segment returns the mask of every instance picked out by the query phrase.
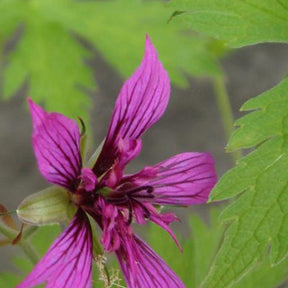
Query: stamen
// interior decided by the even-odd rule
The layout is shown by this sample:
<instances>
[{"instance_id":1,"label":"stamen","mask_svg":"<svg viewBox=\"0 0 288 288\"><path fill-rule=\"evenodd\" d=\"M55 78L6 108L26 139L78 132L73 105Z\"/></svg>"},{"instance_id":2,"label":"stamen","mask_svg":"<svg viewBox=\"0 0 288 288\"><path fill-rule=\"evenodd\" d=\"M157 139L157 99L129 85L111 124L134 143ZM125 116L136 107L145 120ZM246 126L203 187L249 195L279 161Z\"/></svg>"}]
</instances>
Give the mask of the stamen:
<instances>
[{"instance_id":1,"label":"stamen","mask_svg":"<svg viewBox=\"0 0 288 288\"><path fill-rule=\"evenodd\" d=\"M154 190L152 186L141 186L128 190L120 191L112 193L110 196L106 197L105 198L107 202L117 205L127 204L130 200L134 200L136 198L149 199L154 198L154 195L152 195L153 190ZM137 193L144 190L147 194L134 195Z\"/></svg>"},{"instance_id":2,"label":"stamen","mask_svg":"<svg viewBox=\"0 0 288 288\"><path fill-rule=\"evenodd\" d=\"M147 185L145 186L141 186L126 190L121 191L116 191L112 193L107 197L104 198L107 202L112 204L121 206L122 204L127 209L129 213L127 223L126 221L127 226L131 225L131 224L133 220L133 204L135 203L141 207L143 209L144 213L144 217L149 218L150 214L151 214L149 210L142 202L141 204L141 199L151 199L155 197L152 193L154 189L153 186ZM145 190L146 194L137 194L137 193Z\"/></svg>"},{"instance_id":3,"label":"stamen","mask_svg":"<svg viewBox=\"0 0 288 288\"><path fill-rule=\"evenodd\" d=\"M126 194L131 195L132 195L143 190L146 190L146 193L151 194L153 192L154 188L152 186L146 185L148 186L142 186L138 187L125 191Z\"/></svg>"},{"instance_id":4,"label":"stamen","mask_svg":"<svg viewBox=\"0 0 288 288\"><path fill-rule=\"evenodd\" d=\"M129 197L128 199L127 195L122 195L118 197L110 197L108 199L108 197L104 199L109 203L113 203L111 204L120 205L125 204L129 201Z\"/></svg>"},{"instance_id":5,"label":"stamen","mask_svg":"<svg viewBox=\"0 0 288 288\"><path fill-rule=\"evenodd\" d=\"M155 196L150 194L146 195L145 194L141 195L136 195L137 199L153 199L154 197Z\"/></svg>"},{"instance_id":6,"label":"stamen","mask_svg":"<svg viewBox=\"0 0 288 288\"><path fill-rule=\"evenodd\" d=\"M132 201L128 201L128 207L129 215L128 220L126 224L128 225L126 226L130 226L132 222L133 216L133 206L131 202Z\"/></svg>"}]
</instances>

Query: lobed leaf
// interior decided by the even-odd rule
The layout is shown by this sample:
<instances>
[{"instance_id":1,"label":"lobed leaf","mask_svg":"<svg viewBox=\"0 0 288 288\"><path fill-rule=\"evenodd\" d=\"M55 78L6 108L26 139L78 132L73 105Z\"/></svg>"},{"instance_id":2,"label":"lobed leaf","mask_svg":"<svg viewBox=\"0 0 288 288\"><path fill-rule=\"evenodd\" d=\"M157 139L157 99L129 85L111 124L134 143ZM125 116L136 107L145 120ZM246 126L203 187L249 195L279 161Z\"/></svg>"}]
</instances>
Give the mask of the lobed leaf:
<instances>
[{"instance_id":1,"label":"lobed leaf","mask_svg":"<svg viewBox=\"0 0 288 288\"><path fill-rule=\"evenodd\" d=\"M287 260L281 263L280 265L272 267L271 266L267 258L264 262L259 265L245 277L240 280L240 282L236 283L232 288L253 288L257 287L266 288L272 288L281 287L278 285L282 284L285 279L287 279L287 266L288 262Z\"/></svg>"},{"instance_id":2,"label":"lobed leaf","mask_svg":"<svg viewBox=\"0 0 288 288\"><path fill-rule=\"evenodd\" d=\"M256 146L255 150L240 160L236 167L227 172L220 180L214 189L211 196L212 202L239 196L222 212L221 219L225 222L229 221L230 225L226 232L224 241L207 278L202 287L213 288L230 287L252 269L269 254L271 265L277 265L287 257L288 251L288 179L286 171L288 171L288 89L288 78L274 88L249 101L241 107L243 111L255 110L236 122L237 128L232 135L228 144L229 150Z\"/></svg>"},{"instance_id":3,"label":"lobed leaf","mask_svg":"<svg viewBox=\"0 0 288 288\"><path fill-rule=\"evenodd\" d=\"M177 16L177 21L184 22L191 28L196 31L200 32L225 41L231 47L238 47L263 42L288 42L288 31L287 27L288 17L288 4L286 0L196 0L173 0L171 6L179 12L182 11L181 15Z\"/></svg>"}]
</instances>

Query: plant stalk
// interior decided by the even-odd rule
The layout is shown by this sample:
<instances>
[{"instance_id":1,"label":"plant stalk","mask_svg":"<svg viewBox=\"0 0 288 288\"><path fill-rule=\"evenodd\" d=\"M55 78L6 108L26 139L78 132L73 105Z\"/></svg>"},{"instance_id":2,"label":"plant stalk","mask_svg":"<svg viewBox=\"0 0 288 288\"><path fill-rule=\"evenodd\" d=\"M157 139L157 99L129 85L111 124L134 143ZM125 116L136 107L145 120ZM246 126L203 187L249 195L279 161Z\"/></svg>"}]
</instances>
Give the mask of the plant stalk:
<instances>
[{"instance_id":1,"label":"plant stalk","mask_svg":"<svg viewBox=\"0 0 288 288\"><path fill-rule=\"evenodd\" d=\"M233 122L234 122L232 109L228 94L226 89L225 80L223 76L221 77L217 77L217 76L213 78L213 83L214 91L221 116L223 126L227 142L233 130ZM242 154L240 150L232 151L231 155L233 162L237 162L242 156Z\"/></svg>"}]
</instances>

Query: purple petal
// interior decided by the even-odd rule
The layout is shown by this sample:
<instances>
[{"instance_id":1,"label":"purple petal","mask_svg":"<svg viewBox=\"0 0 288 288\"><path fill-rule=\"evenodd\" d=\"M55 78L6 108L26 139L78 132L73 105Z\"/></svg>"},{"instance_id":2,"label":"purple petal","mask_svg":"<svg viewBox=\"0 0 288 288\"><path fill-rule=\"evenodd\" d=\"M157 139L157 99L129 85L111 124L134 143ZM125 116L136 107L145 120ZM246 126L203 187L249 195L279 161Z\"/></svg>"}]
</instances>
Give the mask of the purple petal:
<instances>
[{"instance_id":1,"label":"purple petal","mask_svg":"<svg viewBox=\"0 0 288 288\"><path fill-rule=\"evenodd\" d=\"M155 288L153 287L162 288L185 288L185 286L181 280L157 254L141 239L138 236L134 235L134 237L124 243L121 249L119 249L116 253L121 268L128 288Z\"/></svg>"},{"instance_id":2,"label":"purple petal","mask_svg":"<svg viewBox=\"0 0 288 288\"><path fill-rule=\"evenodd\" d=\"M83 211L80 208L70 224L56 240L45 255L26 278L23 282L19 284L16 288L29 288L44 282L46 282L46 288L88 288L92 286L91 270L92 268L92 234L89 221L87 217Z\"/></svg>"},{"instance_id":3,"label":"purple petal","mask_svg":"<svg viewBox=\"0 0 288 288\"><path fill-rule=\"evenodd\" d=\"M81 172L80 140L80 136L79 129L76 122L58 113L48 113L30 99L28 99L32 118L34 131L33 132L33 147L37 160L39 169L41 173L47 181L64 187L70 190L74 191L77 181L77 179Z\"/></svg>"},{"instance_id":4,"label":"purple petal","mask_svg":"<svg viewBox=\"0 0 288 288\"><path fill-rule=\"evenodd\" d=\"M210 154L204 153L181 153L151 167L146 167L141 171L135 175L127 176L122 180L125 182L132 182L138 186L153 186L153 198L148 201L154 204L165 205L190 205L203 203L207 202L210 192L217 180L217 178L214 166L214 161Z\"/></svg>"},{"instance_id":5,"label":"purple petal","mask_svg":"<svg viewBox=\"0 0 288 288\"><path fill-rule=\"evenodd\" d=\"M121 157L119 150L119 143L120 139L127 143L131 140L136 140L140 138L143 133L161 117L165 110L169 99L170 91L170 84L168 76L157 56L157 52L153 46L148 36L146 38L145 55L141 64L131 77L124 84L117 99L109 129L103 149L93 169L97 176L101 175L111 167L117 158Z\"/></svg>"}]
</instances>

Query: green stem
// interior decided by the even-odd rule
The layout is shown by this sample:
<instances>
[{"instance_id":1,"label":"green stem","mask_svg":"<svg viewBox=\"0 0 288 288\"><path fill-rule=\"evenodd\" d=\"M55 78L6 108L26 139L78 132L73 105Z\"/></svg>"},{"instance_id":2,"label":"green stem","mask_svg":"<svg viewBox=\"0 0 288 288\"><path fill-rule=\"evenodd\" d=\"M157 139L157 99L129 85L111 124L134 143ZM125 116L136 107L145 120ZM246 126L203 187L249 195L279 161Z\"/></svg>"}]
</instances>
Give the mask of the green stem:
<instances>
[{"instance_id":1,"label":"green stem","mask_svg":"<svg viewBox=\"0 0 288 288\"><path fill-rule=\"evenodd\" d=\"M23 229L22 238L23 240L27 239L38 230L39 227L37 226L27 226L29 227L25 227L24 231Z\"/></svg>"},{"instance_id":2,"label":"green stem","mask_svg":"<svg viewBox=\"0 0 288 288\"><path fill-rule=\"evenodd\" d=\"M18 244L18 246L22 249L24 253L30 261L34 264L35 264L39 261L39 257L36 251L35 250L28 241L23 239ZM2 223L0 221L0 232L10 240L13 241L11 240L15 239L18 234L18 232L8 227Z\"/></svg>"},{"instance_id":3,"label":"green stem","mask_svg":"<svg viewBox=\"0 0 288 288\"><path fill-rule=\"evenodd\" d=\"M234 122L232 110L228 94L226 89L224 77L214 77L213 80L214 91L221 116L225 134L227 142L233 130L233 122ZM234 162L235 162L240 159L242 155L240 150L236 151L232 151L231 156Z\"/></svg>"},{"instance_id":4,"label":"green stem","mask_svg":"<svg viewBox=\"0 0 288 288\"><path fill-rule=\"evenodd\" d=\"M35 249L33 247L30 243L30 242L26 240L21 240L18 245L23 251L27 257L32 263L32 264L36 264L39 260L39 256Z\"/></svg>"}]
</instances>

